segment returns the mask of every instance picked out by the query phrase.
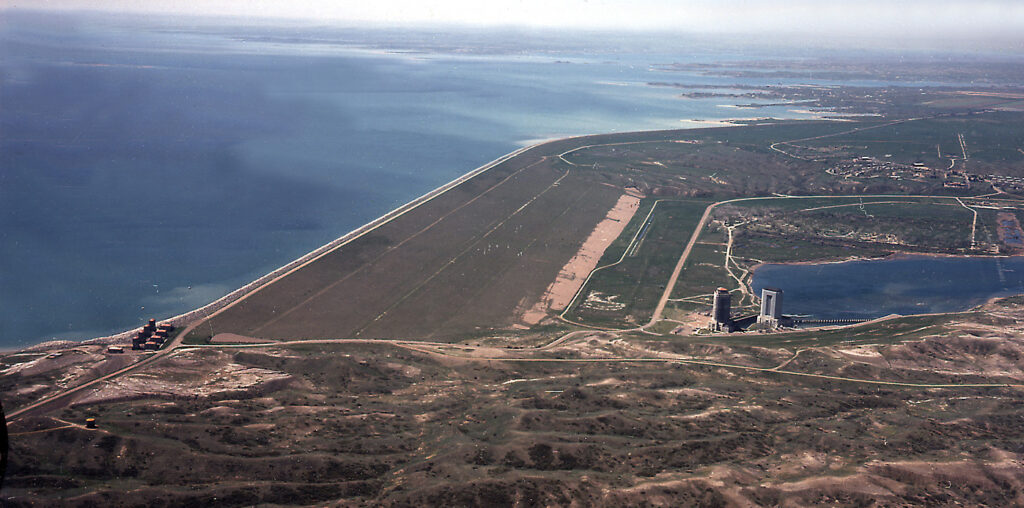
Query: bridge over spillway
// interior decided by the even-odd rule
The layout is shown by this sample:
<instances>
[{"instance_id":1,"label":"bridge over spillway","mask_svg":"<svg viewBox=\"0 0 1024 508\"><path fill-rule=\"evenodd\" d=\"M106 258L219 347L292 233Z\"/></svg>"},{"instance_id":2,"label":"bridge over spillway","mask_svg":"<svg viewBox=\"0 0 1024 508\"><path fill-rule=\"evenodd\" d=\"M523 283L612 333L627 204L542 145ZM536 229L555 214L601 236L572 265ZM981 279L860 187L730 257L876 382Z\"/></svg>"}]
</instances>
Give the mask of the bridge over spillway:
<instances>
[{"instance_id":1,"label":"bridge over spillway","mask_svg":"<svg viewBox=\"0 0 1024 508\"><path fill-rule=\"evenodd\" d=\"M794 324L857 324L869 321L866 319L811 319L795 318L790 321Z\"/></svg>"}]
</instances>

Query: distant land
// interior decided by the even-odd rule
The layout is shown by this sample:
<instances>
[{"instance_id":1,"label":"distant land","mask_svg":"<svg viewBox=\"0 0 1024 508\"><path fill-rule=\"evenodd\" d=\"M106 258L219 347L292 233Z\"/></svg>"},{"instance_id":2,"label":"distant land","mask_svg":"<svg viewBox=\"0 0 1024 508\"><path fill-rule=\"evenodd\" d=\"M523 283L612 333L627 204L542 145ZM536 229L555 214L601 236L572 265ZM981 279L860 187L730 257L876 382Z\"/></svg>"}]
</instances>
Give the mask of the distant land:
<instances>
[{"instance_id":1,"label":"distant land","mask_svg":"<svg viewBox=\"0 0 1024 508\"><path fill-rule=\"evenodd\" d=\"M177 18L45 13L3 10L0 51L4 104L0 159L6 174L0 189L0 261L13 267L0 286L0 349L22 348L51 339L78 340L109 335L198 308L500 155L543 140L579 134L704 126L738 117L814 118L784 105L750 111L718 107L734 100L684 100L676 90L646 85L670 76L688 82L691 74L656 70L650 66L684 56L709 60L715 53L706 46L666 40L657 54L642 39L564 34L518 36L514 33L460 32L439 36L423 30L233 25L222 20L199 20L185 29Z\"/></svg>"},{"instance_id":2,"label":"distant land","mask_svg":"<svg viewBox=\"0 0 1024 508\"><path fill-rule=\"evenodd\" d=\"M5 234L0 260L19 269L7 272L0 288L0 349L18 349L49 340L80 340L114 334L201 307L488 160L539 141L583 134L772 122L776 120L930 114L936 109L914 101L919 93L977 108L996 107L994 92L1010 93L1023 79L1013 51L987 53L971 47L935 52L910 48L855 50L809 45L771 33L755 38L572 31L455 29L443 34L423 28L307 27L269 23L237 24L221 18L182 18L4 9L0 40L5 106L0 158L7 175L0 189L0 226ZM973 88L989 96L944 96Z\"/></svg>"}]
</instances>

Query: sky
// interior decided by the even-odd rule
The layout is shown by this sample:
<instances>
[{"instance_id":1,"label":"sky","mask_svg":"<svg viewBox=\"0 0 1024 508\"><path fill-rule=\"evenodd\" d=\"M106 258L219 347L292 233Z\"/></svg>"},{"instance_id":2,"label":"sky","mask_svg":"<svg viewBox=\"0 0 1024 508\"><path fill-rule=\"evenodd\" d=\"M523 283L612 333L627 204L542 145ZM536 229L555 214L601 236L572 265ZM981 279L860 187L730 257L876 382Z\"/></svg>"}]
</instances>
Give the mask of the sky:
<instances>
[{"instance_id":1,"label":"sky","mask_svg":"<svg viewBox=\"0 0 1024 508\"><path fill-rule=\"evenodd\" d=\"M0 4L8 7L56 10L97 10L123 12L311 20L322 22L352 22L399 25L446 24L485 26L563 27L576 29L673 30L693 32L727 33L767 31L869 36L873 37L919 35L929 37L987 35L1019 37L1024 31L1024 1L1018 0L583 0L198 0L0 0Z\"/></svg>"}]
</instances>

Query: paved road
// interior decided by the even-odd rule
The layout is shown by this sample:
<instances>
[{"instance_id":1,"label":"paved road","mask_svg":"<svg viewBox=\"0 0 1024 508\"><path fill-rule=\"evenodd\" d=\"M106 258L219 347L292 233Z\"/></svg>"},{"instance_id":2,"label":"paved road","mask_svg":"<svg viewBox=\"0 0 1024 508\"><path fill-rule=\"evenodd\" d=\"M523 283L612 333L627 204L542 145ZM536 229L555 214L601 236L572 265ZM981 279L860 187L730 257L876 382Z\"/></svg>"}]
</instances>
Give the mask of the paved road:
<instances>
[{"instance_id":1,"label":"paved road","mask_svg":"<svg viewBox=\"0 0 1024 508\"><path fill-rule=\"evenodd\" d=\"M180 344L187 332L194 328L197 324L193 324L167 344L164 348L128 366L82 384L61 391L51 396L19 409L7 415L6 419L9 423L21 417L44 413L68 403L77 395L90 388L95 387L104 382L157 361L171 354Z\"/></svg>"},{"instance_id":2,"label":"paved road","mask_svg":"<svg viewBox=\"0 0 1024 508\"><path fill-rule=\"evenodd\" d=\"M714 208L720 204L726 203L726 201L710 204L705 210L677 263L665 287L665 290L658 302L651 319L646 326L651 326L660 321L663 312L673 289L692 250L703 230Z\"/></svg>"}]
</instances>

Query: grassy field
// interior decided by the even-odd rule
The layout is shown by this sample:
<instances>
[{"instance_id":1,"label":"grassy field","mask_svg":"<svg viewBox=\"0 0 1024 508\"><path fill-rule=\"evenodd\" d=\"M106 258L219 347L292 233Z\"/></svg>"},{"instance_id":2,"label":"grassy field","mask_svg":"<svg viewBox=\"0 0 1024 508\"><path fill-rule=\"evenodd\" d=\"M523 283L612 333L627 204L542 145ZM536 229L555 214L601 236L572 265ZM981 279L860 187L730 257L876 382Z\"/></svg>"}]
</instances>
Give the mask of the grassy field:
<instances>
[{"instance_id":1,"label":"grassy field","mask_svg":"<svg viewBox=\"0 0 1024 508\"><path fill-rule=\"evenodd\" d=\"M457 340L511 327L521 312L534 303L626 187L633 187L648 195L636 217L602 257L602 266L621 258L635 235L646 227L638 244L617 266L596 273L580 301L595 292L616 301L587 309L579 302L566 316L598 327L637 323L648 316L703 206L721 198L787 193L850 193L849 184L823 172L824 163L787 156L768 147L776 142L836 133L804 144L856 141L899 134L930 143L931 136L962 130L963 122L978 124L971 137L991 132L983 116L913 121L887 126L876 120L857 123L795 122L728 128L617 134L562 140L541 146L504 163L266 287L197 328L189 340L200 341L222 331L262 337L415 337ZM736 255L744 258L781 261L882 254L889 248L875 240L842 244L816 235L831 223L846 225L833 236L852 234L874 238L895 232L909 246L940 244L947 253L971 247L962 227L969 210L952 206L921 208L871 204L864 219L844 208L801 213L796 228L816 233L784 237L755 229L737 230ZM706 248L699 245L673 296L681 297L714 289L722 275L703 260ZM849 198L772 200L736 204L735 208L789 210L854 202ZM935 186L879 179L859 192L936 192ZM664 200L649 225L642 220L658 198ZM977 237L991 242L992 232L984 223ZM1016 142L1006 135L991 142Z\"/></svg>"},{"instance_id":2,"label":"grassy field","mask_svg":"<svg viewBox=\"0 0 1024 508\"><path fill-rule=\"evenodd\" d=\"M971 249L972 211L951 198L912 198L895 196L875 198L780 198L739 201L717 207L685 264L665 312L667 319L685 319L693 312L710 311L710 295L716 287L724 286L733 291L733 308L736 313L757 313L757 301L742 291L743 287L725 270L727 241L726 224L735 224L732 272L746 284L750 283L749 272L758 262L797 262L885 256L895 251L931 253L991 253L998 242L995 232L995 210L979 208L975 234L975 249ZM670 322L661 327L663 333L674 326ZM982 202L966 200L967 205Z\"/></svg>"},{"instance_id":3,"label":"grassy field","mask_svg":"<svg viewBox=\"0 0 1024 508\"><path fill-rule=\"evenodd\" d=\"M566 316L575 321L597 326L620 326L640 322L649 318L678 259L709 202L702 200L665 200L658 203L643 234L619 264L595 272ZM640 227L644 227L646 215L638 213L619 239L633 238ZM594 304L586 299L595 296L614 302L625 302L624 306ZM606 256L601 262L606 265L619 259ZM623 250L619 249L620 257Z\"/></svg>"},{"instance_id":4,"label":"grassy field","mask_svg":"<svg viewBox=\"0 0 1024 508\"><path fill-rule=\"evenodd\" d=\"M271 338L362 337L415 337L454 340L512 326L518 313L536 301L627 185L635 185L656 195L679 195L673 188L658 186L660 175L642 173L638 179L624 173L564 163L555 156L584 144L634 143L638 146L684 147L692 136L719 136L734 129L701 129L601 135L547 143L501 164L263 288L202 324L187 338L190 343L202 342L220 332ZM656 221L638 260L630 258L621 284L632 285L631 316L648 312L659 289L647 283L661 284L695 220L698 206L679 222ZM611 256L625 245L621 240L607 252ZM625 234L634 234L640 225L635 223Z\"/></svg>"},{"instance_id":5,"label":"grassy field","mask_svg":"<svg viewBox=\"0 0 1024 508\"><path fill-rule=\"evenodd\" d=\"M737 229L736 256L767 261L801 261L858 256L874 256L896 250L941 253L989 252L994 246L991 235L984 232L995 227L994 216L980 215L981 234L976 233L972 251L971 233L974 213L954 200L891 198L880 199L866 198L848 206L818 204L814 207L795 209L789 206L777 210L772 204L792 205L783 201L760 202L757 208L747 208L749 223Z\"/></svg>"},{"instance_id":6,"label":"grassy field","mask_svg":"<svg viewBox=\"0 0 1024 508\"><path fill-rule=\"evenodd\" d=\"M406 214L263 289L202 325L196 332L206 336L223 331L261 337L315 338L334 337L401 337L442 338L512 325L519 308L538 300L549 283L616 201L623 191L583 179L547 159L539 158L496 168L423 205L413 213Z\"/></svg>"},{"instance_id":7,"label":"grassy field","mask_svg":"<svg viewBox=\"0 0 1024 508\"><path fill-rule=\"evenodd\" d=\"M674 196L704 196L717 198L769 194L773 192L790 192L795 189L818 190L833 188L837 181L834 177L816 170L817 165L777 154L749 150L715 139L728 137L724 132L714 136L694 136L690 143L660 142L591 147L574 152L566 156L567 160L598 175L629 185L636 185L644 191L657 197Z\"/></svg>"},{"instance_id":8,"label":"grassy field","mask_svg":"<svg viewBox=\"0 0 1024 508\"><path fill-rule=\"evenodd\" d=\"M725 245L711 244L696 244L693 249L681 273L680 278L673 290L672 298L680 298L697 295L709 295L714 292L717 287L725 286L730 288L734 287L734 281L730 280L724 268L725 258Z\"/></svg>"},{"instance_id":9,"label":"grassy field","mask_svg":"<svg viewBox=\"0 0 1024 508\"><path fill-rule=\"evenodd\" d=\"M1024 175L1024 155L1016 149L1024 146L1024 119L1019 113L995 112L982 115L959 116L924 119L801 143L805 145L818 147L840 145L852 146L857 153L882 159L889 155L891 160L908 164L919 160L935 168L944 168L948 166L948 156L962 158L962 152L957 134L963 134L967 146L968 168L986 174Z\"/></svg>"}]
</instances>

